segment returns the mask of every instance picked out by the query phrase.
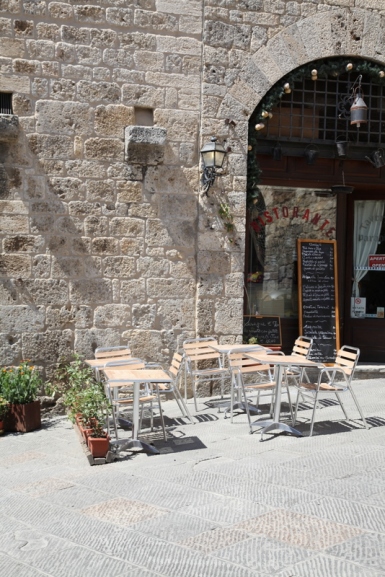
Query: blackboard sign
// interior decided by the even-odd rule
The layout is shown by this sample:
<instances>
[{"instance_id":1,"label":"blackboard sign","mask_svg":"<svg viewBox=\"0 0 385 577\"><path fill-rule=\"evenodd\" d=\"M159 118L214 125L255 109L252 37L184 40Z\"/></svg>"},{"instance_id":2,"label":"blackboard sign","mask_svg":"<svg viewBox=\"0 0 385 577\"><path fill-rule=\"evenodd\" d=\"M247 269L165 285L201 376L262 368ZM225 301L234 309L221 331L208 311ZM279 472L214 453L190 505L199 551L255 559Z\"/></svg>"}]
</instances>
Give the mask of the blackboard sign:
<instances>
[{"instance_id":1,"label":"blackboard sign","mask_svg":"<svg viewBox=\"0 0 385 577\"><path fill-rule=\"evenodd\" d=\"M281 336L281 332L280 317L276 316L244 316L244 322L243 339L247 344L252 336L257 338L257 344L268 346L281 346L282 339Z\"/></svg>"},{"instance_id":2,"label":"blackboard sign","mask_svg":"<svg viewBox=\"0 0 385 577\"><path fill-rule=\"evenodd\" d=\"M300 325L300 332L302 336L312 337L314 341L311 356L311 360L324 363L329 363L335 360L336 352L339 348L338 297L336 240L310 240L298 239L298 246L299 309Z\"/></svg>"}]
</instances>

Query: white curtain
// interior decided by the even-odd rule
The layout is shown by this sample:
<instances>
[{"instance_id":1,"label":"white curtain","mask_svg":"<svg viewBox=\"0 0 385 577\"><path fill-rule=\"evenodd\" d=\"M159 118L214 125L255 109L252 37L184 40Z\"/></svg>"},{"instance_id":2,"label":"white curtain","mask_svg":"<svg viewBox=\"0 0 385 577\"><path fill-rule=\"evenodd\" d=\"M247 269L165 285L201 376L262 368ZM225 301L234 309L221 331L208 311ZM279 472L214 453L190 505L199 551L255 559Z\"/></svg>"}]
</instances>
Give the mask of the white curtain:
<instances>
[{"instance_id":1,"label":"white curtain","mask_svg":"<svg viewBox=\"0 0 385 577\"><path fill-rule=\"evenodd\" d=\"M368 270L357 270L357 268L364 267L368 267L368 256L371 254L376 254L382 223L384 211L384 201L355 201L354 206L354 278L352 295L355 297L359 296L359 281L367 274Z\"/></svg>"}]
</instances>

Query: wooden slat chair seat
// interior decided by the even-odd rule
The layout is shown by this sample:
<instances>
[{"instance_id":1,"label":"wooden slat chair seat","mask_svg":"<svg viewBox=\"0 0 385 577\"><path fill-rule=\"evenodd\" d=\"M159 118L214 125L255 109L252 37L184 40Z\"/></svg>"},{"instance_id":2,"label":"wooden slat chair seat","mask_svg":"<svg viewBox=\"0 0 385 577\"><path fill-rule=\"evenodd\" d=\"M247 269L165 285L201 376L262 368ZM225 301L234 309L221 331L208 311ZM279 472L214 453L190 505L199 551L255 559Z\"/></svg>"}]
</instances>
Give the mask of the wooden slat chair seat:
<instances>
[{"instance_id":1,"label":"wooden slat chair seat","mask_svg":"<svg viewBox=\"0 0 385 577\"><path fill-rule=\"evenodd\" d=\"M212 349L209 345L218 345L217 340L211 337L196 339L189 339L183 342L185 375L185 400L187 403L187 376L191 378L195 409L198 410L196 391L197 386L200 382L220 380L221 384L221 397L223 397L224 391L224 380L230 377L230 373L229 368L223 366L221 354Z\"/></svg>"},{"instance_id":2,"label":"wooden slat chair seat","mask_svg":"<svg viewBox=\"0 0 385 577\"><path fill-rule=\"evenodd\" d=\"M233 419L233 407L236 394L242 394L245 404L251 434L252 432L251 420L249 406L250 402L247 397L247 393L257 393L257 398L254 406L258 407L260 396L264 394L269 394L271 398L270 407L270 413L272 413L273 401L276 388L276 383L273 377L271 365L259 363L254 360L247 357L241 352L229 352L229 361L232 378L231 381L231 403L230 407L231 419ZM287 391L290 410L292 411L290 395Z\"/></svg>"},{"instance_id":3,"label":"wooden slat chair seat","mask_svg":"<svg viewBox=\"0 0 385 577\"><path fill-rule=\"evenodd\" d=\"M108 391L108 395L112 408L112 414L116 439L118 439L118 430L117 423L120 417L120 408L125 407L132 406L133 402L133 383L115 381L110 381L106 378L106 387ZM156 388L156 394L153 394L153 390L145 382L142 386L141 393L139 399L139 403L141 411L140 417L139 430L141 429L145 407L150 411L151 423L151 432L153 428L154 406L153 408L154 401L157 403L161 420L164 438L167 441L164 423L160 397L158 388ZM132 358L128 360L110 360L105 364L104 369L112 368L116 371L133 370L141 370L146 368L146 364L141 359Z\"/></svg>"},{"instance_id":4,"label":"wooden slat chair seat","mask_svg":"<svg viewBox=\"0 0 385 577\"><path fill-rule=\"evenodd\" d=\"M312 413L310 429L310 436L312 435L314 427L315 415L318 405L318 401L321 394L334 394L336 397L347 420L349 420L347 413L340 396L341 393L349 392L351 395L366 428L368 428L368 426L351 384L359 358L360 350L356 348L344 345L337 353L335 361L333 365L322 368L319 372L317 382L307 382L299 381L297 384L298 392L294 417L294 422L296 421L299 402L299 396L301 395L314 404Z\"/></svg>"},{"instance_id":5,"label":"wooden slat chair seat","mask_svg":"<svg viewBox=\"0 0 385 577\"><path fill-rule=\"evenodd\" d=\"M95 353L95 359L101 360L101 363L111 361L120 361L131 360L132 356L130 348L126 346L116 346L114 347L102 347L96 348ZM100 370L98 367L95 367L95 374L98 381L101 379Z\"/></svg>"}]
</instances>

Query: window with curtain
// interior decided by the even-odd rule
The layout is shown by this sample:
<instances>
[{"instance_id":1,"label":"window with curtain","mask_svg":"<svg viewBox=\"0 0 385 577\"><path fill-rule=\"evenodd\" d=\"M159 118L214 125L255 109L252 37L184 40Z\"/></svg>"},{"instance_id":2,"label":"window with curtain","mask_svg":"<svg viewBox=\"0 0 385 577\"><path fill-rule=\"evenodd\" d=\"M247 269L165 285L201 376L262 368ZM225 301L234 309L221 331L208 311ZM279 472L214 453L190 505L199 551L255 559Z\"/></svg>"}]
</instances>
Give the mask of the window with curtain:
<instances>
[{"instance_id":1,"label":"window with curtain","mask_svg":"<svg viewBox=\"0 0 385 577\"><path fill-rule=\"evenodd\" d=\"M385 303L385 225L384 212L385 202L380 200L362 200L354 202L354 233L353 258L352 311L352 317L374 317L383 318Z\"/></svg>"}]
</instances>

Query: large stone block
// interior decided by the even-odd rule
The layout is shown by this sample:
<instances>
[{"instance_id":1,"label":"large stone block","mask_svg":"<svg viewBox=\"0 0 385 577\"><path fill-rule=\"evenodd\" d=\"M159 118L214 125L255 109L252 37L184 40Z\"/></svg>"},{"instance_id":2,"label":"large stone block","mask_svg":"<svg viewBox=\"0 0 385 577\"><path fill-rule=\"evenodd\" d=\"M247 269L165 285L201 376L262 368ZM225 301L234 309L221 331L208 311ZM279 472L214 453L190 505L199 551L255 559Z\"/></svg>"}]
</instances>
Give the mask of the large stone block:
<instances>
[{"instance_id":1,"label":"large stone block","mask_svg":"<svg viewBox=\"0 0 385 577\"><path fill-rule=\"evenodd\" d=\"M48 5L48 12L52 18L66 20L71 18L73 14L73 7L69 4L62 2L50 2Z\"/></svg>"},{"instance_id":2,"label":"large stone block","mask_svg":"<svg viewBox=\"0 0 385 577\"><path fill-rule=\"evenodd\" d=\"M143 199L143 187L142 183L138 182L122 181L117 181L117 189L118 197L117 195L118 202L125 203L141 203Z\"/></svg>"},{"instance_id":3,"label":"large stone block","mask_svg":"<svg viewBox=\"0 0 385 577\"><path fill-rule=\"evenodd\" d=\"M149 278L147 282L147 290L149 298L192 298L195 293L195 284L194 280L182 279Z\"/></svg>"},{"instance_id":4,"label":"large stone block","mask_svg":"<svg viewBox=\"0 0 385 577\"><path fill-rule=\"evenodd\" d=\"M122 344L119 330L110 328L91 328L85 330L79 329L75 330L75 351L87 358L93 358L94 356L95 349L99 347L118 346Z\"/></svg>"},{"instance_id":5,"label":"large stone block","mask_svg":"<svg viewBox=\"0 0 385 577\"><path fill-rule=\"evenodd\" d=\"M125 150L126 158L129 163L148 165L156 165L163 162L164 154L164 146L166 139L167 133L165 129L158 127L130 126L125 128Z\"/></svg>"},{"instance_id":6,"label":"large stone block","mask_svg":"<svg viewBox=\"0 0 385 577\"><path fill-rule=\"evenodd\" d=\"M40 100L36 104L36 116L37 120L36 127L37 131L46 133L50 132L69 135L76 134L88 134L91 120L91 111L88 104L71 102L56 102Z\"/></svg>"},{"instance_id":7,"label":"large stone block","mask_svg":"<svg viewBox=\"0 0 385 577\"><path fill-rule=\"evenodd\" d=\"M49 183L49 187L51 192L58 198L62 201L67 202L73 200L80 200L84 198L85 192L85 187L83 181L77 178L67 177L65 178L50 178Z\"/></svg>"},{"instance_id":8,"label":"large stone block","mask_svg":"<svg viewBox=\"0 0 385 577\"><path fill-rule=\"evenodd\" d=\"M132 308L132 327L136 329L150 329L154 328L156 317L157 308L156 305L142 304L134 304Z\"/></svg>"},{"instance_id":9,"label":"large stone block","mask_svg":"<svg viewBox=\"0 0 385 577\"><path fill-rule=\"evenodd\" d=\"M152 31L171 31L176 32L178 29L178 18L171 15L159 12L148 11L142 10L135 10L134 19L134 23L137 27L142 28L148 29Z\"/></svg>"},{"instance_id":10,"label":"large stone block","mask_svg":"<svg viewBox=\"0 0 385 577\"><path fill-rule=\"evenodd\" d=\"M110 232L115 236L125 236L138 237L144 235L144 223L141 219L127 218L116 217L111 219L110 226Z\"/></svg>"},{"instance_id":11,"label":"large stone block","mask_svg":"<svg viewBox=\"0 0 385 577\"><path fill-rule=\"evenodd\" d=\"M40 330L44 328L45 320L45 307L41 306L37 307L25 305L16 305L12 306L2 306L0 309L0 323L3 333L11 333L11 334L24 332L34 330Z\"/></svg>"},{"instance_id":12,"label":"large stone block","mask_svg":"<svg viewBox=\"0 0 385 577\"><path fill-rule=\"evenodd\" d=\"M122 46L126 46L133 49L144 50L156 50L157 46L157 36L153 34L137 32L132 32L130 33L124 33L120 35L120 41Z\"/></svg>"},{"instance_id":13,"label":"large stone block","mask_svg":"<svg viewBox=\"0 0 385 577\"><path fill-rule=\"evenodd\" d=\"M84 22L97 23L103 22L105 18L105 9L99 6L91 5L80 5L74 7L75 18L80 22Z\"/></svg>"},{"instance_id":14,"label":"large stone block","mask_svg":"<svg viewBox=\"0 0 385 577\"><path fill-rule=\"evenodd\" d=\"M44 237L40 236L24 235L15 235L4 238L3 245L4 251L9 253L20 252L34 253L38 252L42 250L44 245Z\"/></svg>"},{"instance_id":15,"label":"large stone block","mask_svg":"<svg viewBox=\"0 0 385 577\"><path fill-rule=\"evenodd\" d=\"M1 362L3 366L7 366L18 365L22 357L21 352L21 335L16 336L7 334L0 334L0 354Z\"/></svg>"},{"instance_id":16,"label":"large stone block","mask_svg":"<svg viewBox=\"0 0 385 577\"><path fill-rule=\"evenodd\" d=\"M79 81L78 86L78 99L87 102L94 102L98 103L101 101L105 101L109 103L119 102L120 98L120 89L119 84L107 82L99 82Z\"/></svg>"},{"instance_id":17,"label":"large stone block","mask_svg":"<svg viewBox=\"0 0 385 577\"><path fill-rule=\"evenodd\" d=\"M105 255L108 254L119 254L119 241L112 237L101 237L92 239L92 252L95 254Z\"/></svg>"},{"instance_id":18,"label":"large stone block","mask_svg":"<svg viewBox=\"0 0 385 577\"><path fill-rule=\"evenodd\" d=\"M6 255L2 254L4 255L0 255L0 276L8 276L20 278L28 278L31 273L31 257L27 255Z\"/></svg>"},{"instance_id":19,"label":"large stone block","mask_svg":"<svg viewBox=\"0 0 385 577\"><path fill-rule=\"evenodd\" d=\"M104 29L94 28L90 30L91 44L93 46L97 46L103 49L107 46L112 47L116 44L118 36L116 31L108 29Z\"/></svg>"},{"instance_id":20,"label":"large stone block","mask_svg":"<svg viewBox=\"0 0 385 577\"><path fill-rule=\"evenodd\" d=\"M150 193L167 193L171 194L175 193L180 194L186 194L191 193L198 184L199 174L198 168L196 167L189 169L181 169L176 167L164 166L161 165L153 167L153 166L148 167L145 177L145 190Z\"/></svg>"},{"instance_id":21,"label":"large stone block","mask_svg":"<svg viewBox=\"0 0 385 577\"><path fill-rule=\"evenodd\" d=\"M70 281L70 302L73 304L90 304L107 303L112 301L112 292L111 281L107 279L88 279L84 280Z\"/></svg>"},{"instance_id":22,"label":"large stone block","mask_svg":"<svg viewBox=\"0 0 385 577\"><path fill-rule=\"evenodd\" d=\"M95 110L95 131L99 134L105 136L113 136L123 138L126 125L133 124L135 117L133 107L129 107L122 105L108 105L106 106L98 106Z\"/></svg>"},{"instance_id":23,"label":"large stone block","mask_svg":"<svg viewBox=\"0 0 385 577\"><path fill-rule=\"evenodd\" d=\"M81 178L91 178L106 179L106 167L101 163L97 161L89 160L74 160L70 161L66 161L65 165L68 175Z\"/></svg>"},{"instance_id":24,"label":"large stone block","mask_svg":"<svg viewBox=\"0 0 385 577\"><path fill-rule=\"evenodd\" d=\"M137 260L137 264L138 272L141 278L162 277L169 276L170 264L168 260L163 258L146 257L142 257Z\"/></svg>"},{"instance_id":25,"label":"large stone block","mask_svg":"<svg viewBox=\"0 0 385 577\"><path fill-rule=\"evenodd\" d=\"M149 246L188 247L194 246L196 237L196 232L195 223L188 220L174 220L170 219L166 221L158 219L148 219L146 241Z\"/></svg>"},{"instance_id":26,"label":"large stone block","mask_svg":"<svg viewBox=\"0 0 385 577\"><path fill-rule=\"evenodd\" d=\"M130 304L139 302L144 303L146 300L145 283L145 279L134 279L125 281L126 280L121 281L121 287L120 292L121 298L121 302L124 303Z\"/></svg>"},{"instance_id":27,"label":"large stone block","mask_svg":"<svg viewBox=\"0 0 385 577\"><path fill-rule=\"evenodd\" d=\"M66 136L52 136L35 133L27 136L31 150L34 154L40 158L62 158L67 160L73 156L73 147L72 140Z\"/></svg>"},{"instance_id":28,"label":"large stone block","mask_svg":"<svg viewBox=\"0 0 385 577\"><path fill-rule=\"evenodd\" d=\"M147 86L142 84L131 83L129 84L123 84L122 89L122 102L130 106L138 106L154 108L163 107L165 100L165 95L164 88L160 88L151 86Z\"/></svg>"},{"instance_id":29,"label":"large stone block","mask_svg":"<svg viewBox=\"0 0 385 577\"><path fill-rule=\"evenodd\" d=\"M84 228L86 236L105 236L108 232L108 219L103 216L87 216L84 222Z\"/></svg>"},{"instance_id":30,"label":"large stone block","mask_svg":"<svg viewBox=\"0 0 385 577\"><path fill-rule=\"evenodd\" d=\"M26 77L21 77L15 75L7 77L3 76L0 79L0 92L15 92L29 94L30 90L30 79ZM0 49L0 56L1 54L1 47Z\"/></svg>"},{"instance_id":31,"label":"large stone block","mask_svg":"<svg viewBox=\"0 0 385 577\"><path fill-rule=\"evenodd\" d=\"M110 202L114 201L115 197L115 184L113 180L87 180L86 184L87 194L87 200L91 202Z\"/></svg>"},{"instance_id":32,"label":"large stone block","mask_svg":"<svg viewBox=\"0 0 385 577\"><path fill-rule=\"evenodd\" d=\"M25 52L25 41L23 40L7 38L2 38L0 49L0 56L14 58L23 57Z\"/></svg>"},{"instance_id":33,"label":"large stone block","mask_svg":"<svg viewBox=\"0 0 385 577\"><path fill-rule=\"evenodd\" d=\"M117 7L119 8L107 8L106 13L106 21L117 26L125 27L129 27L132 23L133 19L133 10L126 8Z\"/></svg>"},{"instance_id":34,"label":"large stone block","mask_svg":"<svg viewBox=\"0 0 385 577\"><path fill-rule=\"evenodd\" d=\"M122 161L124 157L124 144L121 140L110 138L90 138L84 142L85 153L87 159L111 160Z\"/></svg>"},{"instance_id":35,"label":"large stone block","mask_svg":"<svg viewBox=\"0 0 385 577\"><path fill-rule=\"evenodd\" d=\"M140 358L147 358L154 362L164 362L165 354L169 355L169 351L163 337L164 332L152 330L132 330L130 333L130 343L131 349L134 355Z\"/></svg>"},{"instance_id":36,"label":"large stone block","mask_svg":"<svg viewBox=\"0 0 385 577\"><path fill-rule=\"evenodd\" d=\"M194 330L195 320L195 299L160 299L157 304L157 315L159 319L160 325L163 329L170 330Z\"/></svg>"},{"instance_id":37,"label":"large stone block","mask_svg":"<svg viewBox=\"0 0 385 577\"><path fill-rule=\"evenodd\" d=\"M0 279L0 305L4 305L13 304L17 301L17 289L13 281L9 279L4 279Z\"/></svg>"},{"instance_id":38,"label":"large stone block","mask_svg":"<svg viewBox=\"0 0 385 577\"><path fill-rule=\"evenodd\" d=\"M65 325L68 329L69 324L77 328L86 328L92 326L92 309L87 306L70 306L68 305L64 307L60 307L48 306L46 310L46 324L49 330L58 329L62 329Z\"/></svg>"},{"instance_id":39,"label":"large stone block","mask_svg":"<svg viewBox=\"0 0 385 577\"><path fill-rule=\"evenodd\" d=\"M84 266L82 257L54 257L52 260L52 278L71 278L82 277L84 274Z\"/></svg>"},{"instance_id":40,"label":"large stone block","mask_svg":"<svg viewBox=\"0 0 385 577\"><path fill-rule=\"evenodd\" d=\"M121 327L125 329L131 326L131 306L123 304L107 304L107 305L96 307L94 315L94 323L96 327Z\"/></svg>"},{"instance_id":41,"label":"large stone block","mask_svg":"<svg viewBox=\"0 0 385 577\"><path fill-rule=\"evenodd\" d=\"M135 263L135 259L127 256L109 256L103 259L103 266L104 276L108 277L123 278L130 278L135 275L136 270Z\"/></svg>"},{"instance_id":42,"label":"large stone block","mask_svg":"<svg viewBox=\"0 0 385 577\"><path fill-rule=\"evenodd\" d=\"M35 364L55 363L61 358L67 358L71 356L73 349L73 332L68 329L55 331L47 331L43 333L23 333L22 340L22 344L23 358L32 358Z\"/></svg>"},{"instance_id":43,"label":"large stone block","mask_svg":"<svg viewBox=\"0 0 385 577\"><path fill-rule=\"evenodd\" d=\"M37 279L31 279L22 281L20 288L21 294L27 293L30 300L37 305L64 305L68 303L68 286L67 282L63 280Z\"/></svg>"}]
</instances>

